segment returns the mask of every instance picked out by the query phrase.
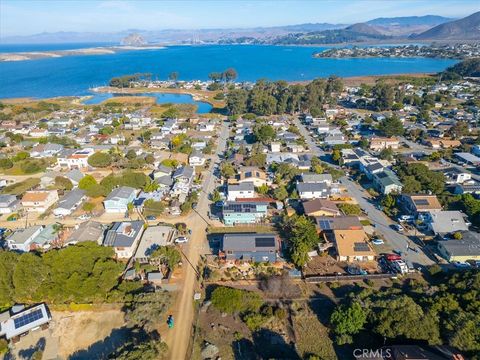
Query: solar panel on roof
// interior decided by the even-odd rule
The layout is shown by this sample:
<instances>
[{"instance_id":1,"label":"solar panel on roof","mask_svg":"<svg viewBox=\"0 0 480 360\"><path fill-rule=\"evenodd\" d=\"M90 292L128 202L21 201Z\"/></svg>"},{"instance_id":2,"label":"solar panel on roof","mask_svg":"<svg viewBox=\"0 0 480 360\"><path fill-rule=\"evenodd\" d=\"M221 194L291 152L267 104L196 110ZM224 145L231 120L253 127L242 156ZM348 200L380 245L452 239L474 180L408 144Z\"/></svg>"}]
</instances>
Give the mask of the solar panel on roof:
<instances>
[{"instance_id":1,"label":"solar panel on roof","mask_svg":"<svg viewBox=\"0 0 480 360\"><path fill-rule=\"evenodd\" d=\"M415 199L413 200L416 205L428 205L429 203L427 199Z\"/></svg>"},{"instance_id":2,"label":"solar panel on roof","mask_svg":"<svg viewBox=\"0 0 480 360\"><path fill-rule=\"evenodd\" d=\"M42 311L43 310L39 309L25 314L19 317L14 319L14 323L15 329L17 329L36 321L42 318L43 316Z\"/></svg>"},{"instance_id":3,"label":"solar panel on roof","mask_svg":"<svg viewBox=\"0 0 480 360\"><path fill-rule=\"evenodd\" d=\"M327 230L331 229L330 222L329 220L320 220L319 223L320 228L323 229Z\"/></svg>"},{"instance_id":4,"label":"solar panel on roof","mask_svg":"<svg viewBox=\"0 0 480 360\"><path fill-rule=\"evenodd\" d=\"M367 243L359 242L355 242L354 245L354 251L369 251L370 249Z\"/></svg>"},{"instance_id":5,"label":"solar panel on roof","mask_svg":"<svg viewBox=\"0 0 480 360\"><path fill-rule=\"evenodd\" d=\"M267 237L269 238L255 238L255 246L258 247L271 247L275 246L275 238L271 237Z\"/></svg>"}]
</instances>

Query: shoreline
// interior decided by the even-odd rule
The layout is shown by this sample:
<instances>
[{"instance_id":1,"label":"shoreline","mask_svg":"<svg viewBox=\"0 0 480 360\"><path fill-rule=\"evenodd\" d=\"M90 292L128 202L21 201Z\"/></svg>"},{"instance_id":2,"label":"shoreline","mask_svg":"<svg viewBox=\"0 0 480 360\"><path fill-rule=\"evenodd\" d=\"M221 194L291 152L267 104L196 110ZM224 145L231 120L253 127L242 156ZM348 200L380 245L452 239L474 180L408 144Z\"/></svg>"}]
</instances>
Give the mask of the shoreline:
<instances>
[{"instance_id":1,"label":"shoreline","mask_svg":"<svg viewBox=\"0 0 480 360\"><path fill-rule=\"evenodd\" d=\"M218 91L184 89L158 88L118 88L106 86L102 86L88 89L88 91L99 94L108 93L128 96L131 94L155 93L176 94L184 94L192 96L193 100L207 103L215 108L222 107L223 101L212 99ZM419 78L435 76L435 72L427 73L423 73L404 73L373 75L364 75L345 77L340 77L347 86L355 86L362 83L369 84L375 83L376 80L383 79L403 77ZM26 102L43 101L67 98L71 98L80 102L90 98L95 95L89 94L82 95L68 95L45 98L26 97L14 98L0 98L0 102L19 103ZM300 80L298 81L286 81L290 84L306 84L313 80Z\"/></svg>"},{"instance_id":2,"label":"shoreline","mask_svg":"<svg viewBox=\"0 0 480 360\"><path fill-rule=\"evenodd\" d=\"M146 50L156 50L165 49L166 47L162 45L129 46L123 46L120 45L116 46L95 47L66 50L52 50L42 51L20 52L0 53L0 62L14 62L45 59L50 58L59 58L69 56L80 56L103 55L112 55L120 52Z\"/></svg>"}]
</instances>

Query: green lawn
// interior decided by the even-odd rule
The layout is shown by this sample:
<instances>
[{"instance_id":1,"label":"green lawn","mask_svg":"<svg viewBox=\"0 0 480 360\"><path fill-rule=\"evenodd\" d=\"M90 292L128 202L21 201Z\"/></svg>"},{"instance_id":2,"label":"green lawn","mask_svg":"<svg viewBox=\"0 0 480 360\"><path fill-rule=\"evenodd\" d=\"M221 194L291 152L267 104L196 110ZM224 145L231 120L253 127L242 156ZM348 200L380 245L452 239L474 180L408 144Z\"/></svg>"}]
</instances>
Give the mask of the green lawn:
<instances>
[{"instance_id":1,"label":"green lawn","mask_svg":"<svg viewBox=\"0 0 480 360\"><path fill-rule=\"evenodd\" d=\"M36 186L40 183L40 179L38 178L30 178L21 182L10 185L4 188L2 191L3 194L21 195L22 194Z\"/></svg>"}]
</instances>

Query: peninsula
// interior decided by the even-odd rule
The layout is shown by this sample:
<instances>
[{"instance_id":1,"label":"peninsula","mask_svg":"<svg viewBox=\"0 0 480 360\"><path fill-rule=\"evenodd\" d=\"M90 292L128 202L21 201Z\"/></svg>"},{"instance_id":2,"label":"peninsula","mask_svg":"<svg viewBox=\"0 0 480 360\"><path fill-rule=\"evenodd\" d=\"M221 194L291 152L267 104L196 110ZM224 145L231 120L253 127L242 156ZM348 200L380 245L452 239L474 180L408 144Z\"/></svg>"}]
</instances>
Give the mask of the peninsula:
<instances>
[{"instance_id":1,"label":"peninsula","mask_svg":"<svg viewBox=\"0 0 480 360\"><path fill-rule=\"evenodd\" d=\"M437 44L434 44L428 45L411 45L389 46L379 46L359 47L355 46L350 48L335 48L316 53L313 56L317 58L377 58L381 57L388 58L394 57L399 58L410 58L415 57L436 58L463 59L480 56L480 43Z\"/></svg>"}]
</instances>

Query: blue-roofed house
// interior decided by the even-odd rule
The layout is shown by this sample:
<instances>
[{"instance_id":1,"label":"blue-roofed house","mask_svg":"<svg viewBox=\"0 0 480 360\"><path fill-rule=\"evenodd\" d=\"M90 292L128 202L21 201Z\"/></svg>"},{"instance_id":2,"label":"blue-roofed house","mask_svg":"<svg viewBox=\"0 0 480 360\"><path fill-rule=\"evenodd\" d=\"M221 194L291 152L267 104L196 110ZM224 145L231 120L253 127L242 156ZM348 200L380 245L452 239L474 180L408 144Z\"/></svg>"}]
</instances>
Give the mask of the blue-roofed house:
<instances>
[{"instance_id":1,"label":"blue-roofed house","mask_svg":"<svg viewBox=\"0 0 480 360\"><path fill-rule=\"evenodd\" d=\"M105 210L105 212L110 213L124 213L128 211L128 204L132 202L136 196L136 189L130 187L122 186L123 187L116 188L111 192L103 202Z\"/></svg>"},{"instance_id":2,"label":"blue-roofed house","mask_svg":"<svg viewBox=\"0 0 480 360\"><path fill-rule=\"evenodd\" d=\"M113 247L114 251L118 258L128 259L132 257L134 254L144 230L144 222L139 220L136 221L114 222L111 228L106 233L103 241L103 245Z\"/></svg>"},{"instance_id":3,"label":"blue-roofed house","mask_svg":"<svg viewBox=\"0 0 480 360\"><path fill-rule=\"evenodd\" d=\"M224 225L247 224L252 224L257 223L263 220L268 214L268 202L264 201L229 201L224 204L222 211Z\"/></svg>"}]
</instances>

